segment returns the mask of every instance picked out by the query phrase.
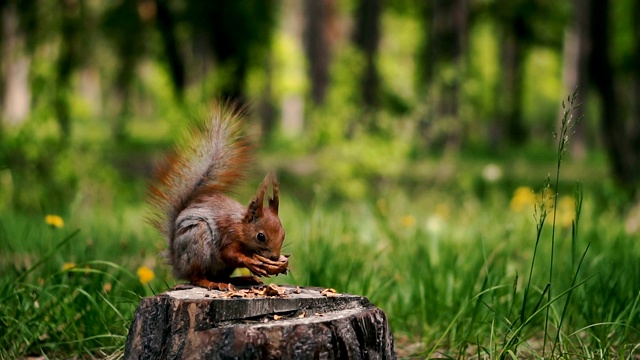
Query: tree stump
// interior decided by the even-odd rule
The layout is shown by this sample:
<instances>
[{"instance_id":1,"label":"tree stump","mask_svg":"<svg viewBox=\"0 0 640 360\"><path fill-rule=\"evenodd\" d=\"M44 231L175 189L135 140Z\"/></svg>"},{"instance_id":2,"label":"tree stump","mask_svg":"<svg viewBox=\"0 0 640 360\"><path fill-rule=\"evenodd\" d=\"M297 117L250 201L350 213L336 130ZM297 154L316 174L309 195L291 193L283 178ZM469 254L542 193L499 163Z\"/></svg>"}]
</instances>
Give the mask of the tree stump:
<instances>
[{"instance_id":1,"label":"tree stump","mask_svg":"<svg viewBox=\"0 0 640 360\"><path fill-rule=\"evenodd\" d=\"M331 289L269 285L257 287L245 287L227 292L188 286L184 286L153 297L142 299L135 313L128 336L125 349L125 359L225 359L229 358L250 359L347 359L395 359L393 338L384 312L370 303L366 297L337 293Z\"/></svg>"}]
</instances>

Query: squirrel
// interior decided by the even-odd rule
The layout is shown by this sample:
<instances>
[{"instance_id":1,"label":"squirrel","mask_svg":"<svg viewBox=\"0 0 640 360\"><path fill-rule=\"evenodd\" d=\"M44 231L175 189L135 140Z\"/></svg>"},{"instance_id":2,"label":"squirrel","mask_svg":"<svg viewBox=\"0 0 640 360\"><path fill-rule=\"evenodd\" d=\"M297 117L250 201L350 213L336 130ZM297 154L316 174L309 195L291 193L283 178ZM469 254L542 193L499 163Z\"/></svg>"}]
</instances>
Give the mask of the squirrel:
<instances>
[{"instance_id":1,"label":"squirrel","mask_svg":"<svg viewBox=\"0 0 640 360\"><path fill-rule=\"evenodd\" d=\"M207 121L196 123L183 143L178 145L149 187L148 201L152 209L149 219L150 223L160 231L168 244L166 256L176 278L187 280L193 285L210 289L233 290L235 285L263 284L259 278L288 272L288 257L281 254L281 248L286 234L278 216L279 200L279 186L276 177L268 173L247 208L228 196L229 191L244 178L245 171L252 158L249 142L243 134L243 122L244 112L231 104L215 104ZM236 268L247 267L253 275L230 277ZM267 206L262 203L270 182L273 189L273 197L268 197Z\"/></svg>"}]
</instances>

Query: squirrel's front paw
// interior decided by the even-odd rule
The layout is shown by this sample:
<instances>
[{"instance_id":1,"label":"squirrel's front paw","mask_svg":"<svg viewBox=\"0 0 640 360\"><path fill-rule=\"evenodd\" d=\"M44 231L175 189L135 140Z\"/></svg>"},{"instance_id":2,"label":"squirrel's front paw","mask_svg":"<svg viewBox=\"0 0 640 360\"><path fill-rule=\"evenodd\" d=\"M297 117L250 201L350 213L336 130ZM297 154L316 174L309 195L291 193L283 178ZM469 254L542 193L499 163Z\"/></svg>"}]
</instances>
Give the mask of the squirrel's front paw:
<instances>
[{"instance_id":1,"label":"squirrel's front paw","mask_svg":"<svg viewBox=\"0 0 640 360\"><path fill-rule=\"evenodd\" d=\"M272 260L257 254L254 254L253 258L261 263L261 268L269 275L276 275L282 273L286 273L288 270L288 257L281 255L279 259L275 261Z\"/></svg>"}]
</instances>

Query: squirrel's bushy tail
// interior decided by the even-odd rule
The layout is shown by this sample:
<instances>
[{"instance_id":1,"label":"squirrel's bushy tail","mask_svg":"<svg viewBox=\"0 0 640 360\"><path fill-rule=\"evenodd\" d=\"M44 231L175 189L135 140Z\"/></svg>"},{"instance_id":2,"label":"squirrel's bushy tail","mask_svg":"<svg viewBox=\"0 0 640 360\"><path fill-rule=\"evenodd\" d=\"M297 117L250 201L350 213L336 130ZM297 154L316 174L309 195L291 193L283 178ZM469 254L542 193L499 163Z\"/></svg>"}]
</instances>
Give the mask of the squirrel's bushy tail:
<instances>
[{"instance_id":1,"label":"squirrel's bushy tail","mask_svg":"<svg viewBox=\"0 0 640 360\"><path fill-rule=\"evenodd\" d=\"M232 104L214 104L206 121L197 122L190 130L189 134L177 145L173 155L169 156L159 170L154 182L149 187L148 201L153 208L148 221L161 232L167 240L171 241L175 221L180 212L196 197L213 192L227 192L244 177L245 169L252 158L248 140L243 135L243 110Z\"/></svg>"}]
</instances>

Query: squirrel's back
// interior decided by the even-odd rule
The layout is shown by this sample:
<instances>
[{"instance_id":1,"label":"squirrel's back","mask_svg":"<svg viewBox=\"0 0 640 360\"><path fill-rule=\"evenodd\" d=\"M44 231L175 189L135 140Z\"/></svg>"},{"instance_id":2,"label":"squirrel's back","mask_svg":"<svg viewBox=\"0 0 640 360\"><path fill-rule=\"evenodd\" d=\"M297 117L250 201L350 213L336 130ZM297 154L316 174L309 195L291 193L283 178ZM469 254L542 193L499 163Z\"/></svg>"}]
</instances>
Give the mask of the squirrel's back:
<instances>
[{"instance_id":1,"label":"squirrel's back","mask_svg":"<svg viewBox=\"0 0 640 360\"><path fill-rule=\"evenodd\" d=\"M148 198L153 210L149 219L151 224L157 228L169 242L171 242L177 217L193 200L205 195L218 192L226 193L244 177L245 170L251 158L248 140L243 136L243 112L234 105L226 104L214 104L207 120L198 122L191 128L189 133L177 146L172 156L168 157L166 162L161 168L154 182L150 185Z\"/></svg>"}]
</instances>

